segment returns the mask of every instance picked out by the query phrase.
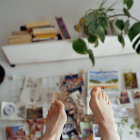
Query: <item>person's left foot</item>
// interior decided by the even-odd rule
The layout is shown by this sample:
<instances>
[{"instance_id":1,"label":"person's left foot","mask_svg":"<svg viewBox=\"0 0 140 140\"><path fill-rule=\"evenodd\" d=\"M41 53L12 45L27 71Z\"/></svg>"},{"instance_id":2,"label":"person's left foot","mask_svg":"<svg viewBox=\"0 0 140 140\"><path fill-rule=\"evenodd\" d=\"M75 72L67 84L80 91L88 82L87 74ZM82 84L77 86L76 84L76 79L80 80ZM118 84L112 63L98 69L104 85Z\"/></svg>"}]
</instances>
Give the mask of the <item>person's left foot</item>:
<instances>
[{"instance_id":1,"label":"person's left foot","mask_svg":"<svg viewBox=\"0 0 140 140\"><path fill-rule=\"evenodd\" d=\"M54 102L51 106L48 112L48 114L46 118L46 131L44 136L42 140L60 140L60 136L61 136L64 125L66 123L67 117L65 112L64 105L61 101L58 100Z\"/></svg>"}]
</instances>

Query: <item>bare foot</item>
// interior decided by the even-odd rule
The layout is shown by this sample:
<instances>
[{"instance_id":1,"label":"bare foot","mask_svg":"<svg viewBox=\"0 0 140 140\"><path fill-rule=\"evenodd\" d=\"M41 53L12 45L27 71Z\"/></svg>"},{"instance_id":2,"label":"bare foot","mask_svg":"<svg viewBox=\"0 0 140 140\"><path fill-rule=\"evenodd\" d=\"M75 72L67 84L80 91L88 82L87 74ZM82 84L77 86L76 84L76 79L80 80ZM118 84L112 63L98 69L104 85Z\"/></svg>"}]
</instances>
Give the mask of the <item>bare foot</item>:
<instances>
[{"instance_id":1,"label":"bare foot","mask_svg":"<svg viewBox=\"0 0 140 140\"><path fill-rule=\"evenodd\" d=\"M97 87L99 88L96 88L92 89L91 93L91 97L90 102L89 104L92 111L95 117L95 120L96 122L99 126L101 138L104 140L120 140L120 138L117 132L117 128L114 120L112 106L111 108L111 104L108 97L101 88Z\"/></svg>"},{"instance_id":2,"label":"bare foot","mask_svg":"<svg viewBox=\"0 0 140 140\"><path fill-rule=\"evenodd\" d=\"M67 119L64 107L64 104L60 101L58 100L54 102L51 106L48 112L48 114L46 118L46 131L44 136L42 140L60 140L60 136L61 136L64 125L65 124Z\"/></svg>"}]
</instances>

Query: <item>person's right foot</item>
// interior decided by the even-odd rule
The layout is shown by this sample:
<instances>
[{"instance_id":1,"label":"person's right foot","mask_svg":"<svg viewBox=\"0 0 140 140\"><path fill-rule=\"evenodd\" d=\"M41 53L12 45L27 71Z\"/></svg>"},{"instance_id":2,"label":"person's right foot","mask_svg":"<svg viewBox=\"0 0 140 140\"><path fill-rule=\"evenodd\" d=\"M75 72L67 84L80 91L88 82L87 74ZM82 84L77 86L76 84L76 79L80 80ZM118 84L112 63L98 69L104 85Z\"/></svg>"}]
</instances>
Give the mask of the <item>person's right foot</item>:
<instances>
[{"instance_id":1,"label":"person's right foot","mask_svg":"<svg viewBox=\"0 0 140 140\"><path fill-rule=\"evenodd\" d=\"M108 97L100 87L92 89L91 93L91 97L89 105L95 117L95 120L98 125L99 125L100 133L102 140L120 140L120 138L117 132L117 128L114 120L112 106L111 108L111 104Z\"/></svg>"}]
</instances>

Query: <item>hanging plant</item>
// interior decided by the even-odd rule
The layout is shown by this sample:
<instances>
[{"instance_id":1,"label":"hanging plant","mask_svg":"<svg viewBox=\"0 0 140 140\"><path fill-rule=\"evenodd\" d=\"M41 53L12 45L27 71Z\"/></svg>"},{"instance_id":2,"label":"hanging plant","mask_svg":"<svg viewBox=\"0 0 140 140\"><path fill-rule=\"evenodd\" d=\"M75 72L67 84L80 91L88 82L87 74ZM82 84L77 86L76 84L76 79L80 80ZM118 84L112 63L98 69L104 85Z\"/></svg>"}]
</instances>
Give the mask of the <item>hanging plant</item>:
<instances>
[{"instance_id":1,"label":"hanging plant","mask_svg":"<svg viewBox=\"0 0 140 140\"><path fill-rule=\"evenodd\" d=\"M132 46L139 55L140 53L140 21L131 15L129 10L132 8L134 2L132 1L134 0L122 0L123 8L119 14L114 14L116 10L114 7L116 3L113 4L107 8L105 8L105 4L107 0L103 0L98 9L91 9L87 11L83 17L81 17L78 24L74 26L74 29L79 33L80 37L76 40L73 41L73 48L77 53L82 54L88 54L93 66L94 66L95 62L93 53L91 49L88 49L88 47L86 44L85 40L81 39L85 36L88 41L88 42L93 44L93 47L98 47L99 45L99 40L102 42L104 42L106 35L106 33L110 24L113 24L114 27L117 27L120 32L117 34L118 38L118 41L121 43L122 47L125 47L125 44L124 35L127 35L129 38L132 43L133 41L133 46ZM134 24L130 26L130 19L132 19L136 22ZM125 20L121 17L126 17ZM116 19L117 16L117 21ZM114 21L116 22L111 22Z\"/></svg>"}]
</instances>

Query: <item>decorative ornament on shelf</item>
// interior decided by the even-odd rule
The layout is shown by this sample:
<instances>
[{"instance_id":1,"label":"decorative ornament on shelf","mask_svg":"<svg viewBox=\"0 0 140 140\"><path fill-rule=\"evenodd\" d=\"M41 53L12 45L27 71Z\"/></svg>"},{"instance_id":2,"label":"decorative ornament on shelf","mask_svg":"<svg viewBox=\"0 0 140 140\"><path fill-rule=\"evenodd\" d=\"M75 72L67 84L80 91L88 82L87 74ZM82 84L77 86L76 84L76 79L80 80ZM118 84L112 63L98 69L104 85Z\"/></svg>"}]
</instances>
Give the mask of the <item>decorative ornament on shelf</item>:
<instances>
[{"instance_id":1,"label":"decorative ornament on shelf","mask_svg":"<svg viewBox=\"0 0 140 140\"><path fill-rule=\"evenodd\" d=\"M112 29L112 34L117 33L115 35L119 36L118 37L118 41L121 43L122 47L125 47L125 42L124 35L127 35L132 43L132 46L139 55L140 53L140 20L137 19L130 14L130 9L132 8L134 1L132 0L123 0L122 2L123 8L121 11L117 9L116 9L113 7L117 4L116 2L110 6L109 7L105 7L105 2L106 4L107 0L103 0L98 9L91 9L87 11L83 17L81 17L78 24L74 26L74 29L79 33L80 37L76 40L73 41L73 48L77 53L82 54L88 54L93 66L94 66L95 62L94 57L92 50L88 48L84 39L82 39L82 37L86 37L88 41L88 42L93 44L93 47L98 47L99 45L99 40L104 43L106 35L110 34L109 33L109 26L111 31ZM133 25L130 25L130 19L133 19L134 21ZM115 29L117 29L120 31L116 33ZM120 13L115 14L113 14L117 12L120 11ZM125 19L123 18L124 16L125 18Z\"/></svg>"}]
</instances>

